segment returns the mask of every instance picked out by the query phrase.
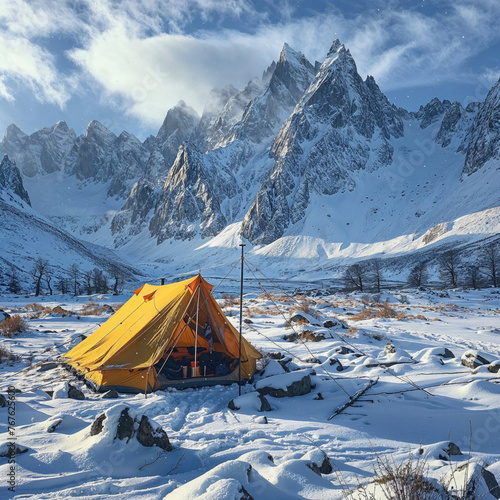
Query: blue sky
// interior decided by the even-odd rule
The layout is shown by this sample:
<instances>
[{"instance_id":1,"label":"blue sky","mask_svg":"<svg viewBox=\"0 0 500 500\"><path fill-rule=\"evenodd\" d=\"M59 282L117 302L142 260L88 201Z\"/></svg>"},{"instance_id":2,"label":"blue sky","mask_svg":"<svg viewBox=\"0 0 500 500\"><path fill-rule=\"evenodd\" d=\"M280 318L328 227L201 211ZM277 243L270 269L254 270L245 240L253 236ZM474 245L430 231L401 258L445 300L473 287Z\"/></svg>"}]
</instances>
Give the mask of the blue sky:
<instances>
[{"instance_id":1,"label":"blue sky","mask_svg":"<svg viewBox=\"0 0 500 500\"><path fill-rule=\"evenodd\" d=\"M391 101L412 111L436 96L465 103L484 99L488 90L500 76L500 2L496 0L384 0L108 0L1 0L0 8L0 134L12 122L28 133L63 119L80 135L92 119L97 119L116 133L127 130L142 139L157 132L168 109L182 99L200 113L211 88L228 84L242 88L250 78L257 76L278 56L284 42L305 54L311 62L323 60L333 40L338 37L352 52L362 77L372 74Z\"/></svg>"}]
</instances>

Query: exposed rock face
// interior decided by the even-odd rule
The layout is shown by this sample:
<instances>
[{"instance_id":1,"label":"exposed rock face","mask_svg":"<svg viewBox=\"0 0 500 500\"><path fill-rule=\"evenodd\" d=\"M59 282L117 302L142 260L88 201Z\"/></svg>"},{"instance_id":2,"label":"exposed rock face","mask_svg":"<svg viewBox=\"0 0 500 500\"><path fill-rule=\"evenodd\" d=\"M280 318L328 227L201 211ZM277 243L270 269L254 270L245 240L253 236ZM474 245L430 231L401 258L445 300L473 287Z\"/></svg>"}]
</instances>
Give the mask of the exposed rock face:
<instances>
[{"instance_id":1,"label":"exposed rock face","mask_svg":"<svg viewBox=\"0 0 500 500\"><path fill-rule=\"evenodd\" d=\"M437 122L445 112L451 105L450 101L447 100L441 101L437 98L433 98L426 106L421 106L419 110L416 114L416 118L420 121L420 128L425 129L433 123Z\"/></svg>"},{"instance_id":2,"label":"exposed rock face","mask_svg":"<svg viewBox=\"0 0 500 500\"><path fill-rule=\"evenodd\" d=\"M461 362L462 365L473 369L483 365L488 365L492 362L483 355L478 352L473 350L469 350L462 355Z\"/></svg>"},{"instance_id":3,"label":"exposed rock face","mask_svg":"<svg viewBox=\"0 0 500 500\"><path fill-rule=\"evenodd\" d=\"M14 162L10 161L8 156L6 154L0 164L0 196L3 190L4 196L15 195L29 205L31 204L29 196L23 185L21 174Z\"/></svg>"},{"instance_id":4,"label":"exposed rock face","mask_svg":"<svg viewBox=\"0 0 500 500\"><path fill-rule=\"evenodd\" d=\"M121 413L118 423L116 433L116 437L121 440L127 439L127 440L131 438L134 432L134 421L132 417L128 413L129 408L125 408Z\"/></svg>"},{"instance_id":5,"label":"exposed rock face","mask_svg":"<svg viewBox=\"0 0 500 500\"><path fill-rule=\"evenodd\" d=\"M463 170L463 175L469 175L479 170L489 161L493 159L500 159L500 79L492 88L488 94L484 102L480 107L471 129L470 140L467 146L465 164Z\"/></svg>"},{"instance_id":6,"label":"exposed rock face","mask_svg":"<svg viewBox=\"0 0 500 500\"><path fill-rule=\"evenodd\" d=\"M101 433L103 429L104 421L107 418L105 414L100 414L94 421L91 426L90 433L91 437L97 435Z\"/></svg>"},{"instance_id":7,"label":"exposed rock face","mask_svg":"<svg viewBox=\"0 0 500 500\"><path fill-rule=\"evenodd\" d=\"M179 153L168 175L154 213L149 225L151 233L159 243L168 238L183 239L192 239L198 233L198 227L202 237L214 236L220 232L228 222L222 213L218 197L219 186L226 184L219 173L204 161L203 155L186 146L180 148Z\"/></svg>"},{"instance_id":8,"label":"exposed rock face","mask_svg":"<svg viewBox=\"0 0 500 500\"><path fill-rule=\"evenodd\" d=\"M84 400L85 398L84 393L73 385L69 384L68 393L68 398L73 399L80 400Z\"/></svg>"},{"instance_id":9,"label":"exposed rock face","mask_svg":"<svg viewBox=\"0 0 500 500\"><path fill-rule=\"evenodd\" d=\"M179 146L189 139L193 133L200 120L199 116L194 109L186 105L185 101L180 101L176 106L168 111L164 121L157 134L154 145L153 151L147 162L146 171L146 176L149 180L153 181L166 174L176 158L178 152Z\"/></svg>"}]
</instances>

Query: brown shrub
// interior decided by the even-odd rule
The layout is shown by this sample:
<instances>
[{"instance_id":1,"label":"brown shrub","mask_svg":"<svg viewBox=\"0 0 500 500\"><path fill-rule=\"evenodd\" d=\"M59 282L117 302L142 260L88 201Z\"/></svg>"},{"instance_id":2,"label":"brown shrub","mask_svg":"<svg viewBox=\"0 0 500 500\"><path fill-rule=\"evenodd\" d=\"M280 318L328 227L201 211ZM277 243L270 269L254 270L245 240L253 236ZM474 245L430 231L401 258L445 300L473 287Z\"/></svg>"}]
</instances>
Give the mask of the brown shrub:
<instances>
[{"instance_id":1,"label":"brown shrub","mask_svg":"<svg viewBox=\"0 0 500 500\"><path fill-rule=\"evenodd\" d=\"M402 313L397 314L396 319L398 320L402 320L406 319L406 314L404 312L400 312Z\"/></svg>"},{"instance_id":2,"label":"brown shrub","mask_svg":"<svg viewBox=\"0 0 500 500\"><path fill-rule=\"evenodd\" d=\"M380 318L393 318L398 316L397 312L394 308L389 305L388 300L387 298L382 304L377 304L377 309L376 316Z\"/></svg>"},{"instance_id":3,"label":"brown shrub","mask_svg":"<svg viewBox=\"0 0 500 500\"><path fill-rule=\"evenodd\" d=\"M104 305L102 306L97 303L91 302L89 303L84 305L80 313L81 316L100 315L105 313L108 307Z\"/></svg>"},{"instance_id":4,"label":"brown shrub","mask_svg":"<svg viewBox=\"0 0 500 500\"><path fill-rule=\"evenodd\" d=\"M357 336L357 331L359 330L355 327L351 326L347 331L347 335L351 337L353 337Z\"/></svg>"},{"instance_id":5,"label":"brown shrub","mask_svg":"<svg viewBox=\"0 0 500 500\"><path fill-rule=\"evenodd\" d=\"M30 303L25 306L25 310L27 311L34 312L40 312L44 310L45 308L46 307L38 303Z\"/></svg>"},{"instance_id":6,"label":"brown shrub","mask_svg":"<svg viewBox=\"0 0 500 500\"><path fill-rule=\"evenodd\" d=\"M0 323L0 331L3 336L11 338L12 336L23 332L27 330L27 323L21 316L17 315L13 315Z\"/></svg>"},{"instance_id":7,"label":"brown shrub","mask_svg":"<svg viewBox=\"0 0 500 500\"><path fill-rule=\"evenodd\" d=\"M232 296L228 294L223 294L224 303L223 308L240 306L239 305L240 303L239 296Z\"/></svg>"},{"instance_id":8,"label":"brown shrub","mask_svg":"<svg viewBox=\"0 0 500 500\"><path fill-rule=\"evenodd\" d=\"M0 347L0 363L4 362L13 361L17 361L19 358L19 356L14 354L10 351L1 346Z\"/></svg>"},{"instance_id":9,"label":"brown shrub","mask_svg":"<svg viewBox=\"0 0 500 500\"><path fill-rule=\"evenodd\" d=\"M424 316L420 314L419 314L415 316L415 319L424 320L422 321L427 321L427 318Z\"/></svg>"},{"instance_id":10,"label":"brown shrub","mask_svg":"<svg viewBox=\"0 0 500 500\"><path fill-rule=\"evenodd\" d=\"M358 314L352 315L350 319L355 321L359 321L366 320L374 318L376 314L374 310L370 308L369 308L361 310Z\"/></svg>"}]
</instances>

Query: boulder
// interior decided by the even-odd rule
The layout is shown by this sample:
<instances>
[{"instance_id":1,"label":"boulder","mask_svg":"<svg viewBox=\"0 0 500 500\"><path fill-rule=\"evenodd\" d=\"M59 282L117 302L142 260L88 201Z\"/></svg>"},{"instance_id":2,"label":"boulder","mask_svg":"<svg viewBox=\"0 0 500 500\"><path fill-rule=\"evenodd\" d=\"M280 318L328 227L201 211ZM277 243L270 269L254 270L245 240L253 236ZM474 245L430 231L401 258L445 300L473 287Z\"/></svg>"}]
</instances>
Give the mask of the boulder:
<instances>
[{"instance_id":1,"label":"boulder","mask_svg":"<svg viewBox=\"0 0 500 500\"><path fill-rule=\"evenodd\" d=\"M128 441L132 437L134 430L134 421L128 412L130 408L125 408L121 413L118 422L116 436L121 440L127 439Z\"/></svg>"},{"instance_id":2,"label":"boulder","mask_svg":"<svg viewBox=\"0 0 500 500\"><path fill-rule=\"evenodd\" d=\"M68 391L67 396L71 399L82 400L86 399L84 394L81 390L70 384L69 383Z\"/></svg>"},{"instance_id":3,"label":"boulder","mask_svg":"<svg viewBox=\"0 0 500 500\"><path fill-rule=\"evenodd\" d=\"M327 320L323 322L323 326L326 328L333 328L337 326L341 326L341 324L339 321L335 320Z\"/></svg>"},{"instance_id":4,"label":"boulder","mask_svg":"<svg viewBox=\"0 0 500 500\"><path fill-rule=\"evenodd\" d=\"M309 340L313 342L318 342L322 340L325 340L325 334L320 332L314 332L310 330L306 330L300 334L299 338L303 340Z\"/></svg>"},{"instance_id":5,"label":"boulder","mask_svg":"<svg viewBox=\"0 0 500 500\"><path fill-rule=\"evenodd\" d=\"M499 373L500 371L500 360L499 360L492 362L488 367L488 371L492 373Z\"/></svg>"},{"instance_id":6,"label":"boulder","mask_svg":"<svg viewBox=\"0 0 500 500\"><path fill-rule=\"evenodd\" d=\"M462 355L461 360L461 364L466 367L473 369L483 365L488 365L494 360L484 353L480 353L479 351L472 350L468 350Z\"/></svg>"},{"instance_id":7,"label":"boulder","mask_svg":"<svg viewBox=\"0 0 500 500\"><path fill-rule=\"evenodd\" d=\"M103 412L103 414L99 415L94 421L91 426L90 433L92 437L101 433L103 429L103 423L106 418L106 416Z\"/></svg>"},{"instance_id":8,"label":"boulder","mask_svg":"<svg viewBox=\"0 0 500 500\"><path fill-rule=\"evenodd\" d=\"M300 312L296 312L290 319L289 321L292 323L302 322L305 323L310 323L309 319L307 318L305 314L301 314Z\"/></svg>"},{"instance_id":9,"label":"boulder","mask_svg":"<svg viewBox=\"0 0 500 500\"><path fill-rule=\"evenodd\" d=\"M439 455L438 458L442 460L447 460L452 456L459 456L463 455L463 454L460 449L455 443L451 442L450 441L444 449L443 447L443 450L446 454L448 456Z\"/></svg>"},{"instance_id":10,"label":"boulder","mask_svg":"<svg viewBox=\"0 0 500 500\"><path fill-rule=\"evenodd\" d=\"M29 448L25 446L9 442L5 442L0 445L0 457L12 457L12 455L16 455L28 452Z\"/></svg>"},{"instance_id":11,"label":"boulder","mask_svg":"<svg viewBox=\"0 0 500 500\"><path fill-rule=\"evenodd\" d=\"M139 443L146 447L156 446L166 451L172 451L172 446L165 431L160 427L153 428L146 415L142 415L137 432L137 439Z\"/></svg>"},{"instance_id":12,"label":"boulder","mask_svg":"<svg viewBox=\"0 0 500 500\"><path fill-rule=\"evenodd\" d=\"M279 375L261 380L256 384L256 388L259 393L264 396L268 395L272 397L280 398L287 397L294 397L307 394L312 390L310 374L302 371L292 372L283 375Z\"/></svg>"},{"instance_id":13,"label":"boulder","mask_svg":"<svg viewBox=\"0 0 500 500\"><path fill-rule=\"evenodd\" d=\"M228 403L228 408L234 411L237 411L243 408L246 410L252 411L265 412L272 411L271 406L267 398L259 393L248 393L233 399Z\"/></svg>"},{"instance_id":14,"label":"boulder","mask_svg":"<svg viewBox=\"0 0 500 500\"><path fill-rule=\"evenodd\" d=\"M272 359L279 360L284 358L285 357L283 353L279 352L270 352L266 354L268 355L267 356Z\"/></svg>"},{"instance_id":15,"label":"boulder","mask_svg":"<svg viewBox=\"0 0 500 500\"><path fill-rule=\"evenodd\" d=\"M7 401L5 397L1 394L0 395L0 407L5 407L7 405Z\"/></svg>"},{"instance_id":16,"label":"boulder","mask_svg":"<svg viewBox=\"0 0 500 500\"><path fill-rule=\"evenodd\" d=\"M261 408L260 406L259 412L265 412L272 411L271 405L267 399L266 397L261 394L258 395L260 396L258 396L261 403Z\"/></svg>"},{"instance_id":17,"label":"boulder","mask_svg":"<svg viewBox=\"0 0 500 500\"><path fill-rule=\"evenodd\" d=\"M119 394L118 393L115 389L112 389L108 391L102 396L102 399L112 399L119 398Z\"/></svg>"}]
</instances>

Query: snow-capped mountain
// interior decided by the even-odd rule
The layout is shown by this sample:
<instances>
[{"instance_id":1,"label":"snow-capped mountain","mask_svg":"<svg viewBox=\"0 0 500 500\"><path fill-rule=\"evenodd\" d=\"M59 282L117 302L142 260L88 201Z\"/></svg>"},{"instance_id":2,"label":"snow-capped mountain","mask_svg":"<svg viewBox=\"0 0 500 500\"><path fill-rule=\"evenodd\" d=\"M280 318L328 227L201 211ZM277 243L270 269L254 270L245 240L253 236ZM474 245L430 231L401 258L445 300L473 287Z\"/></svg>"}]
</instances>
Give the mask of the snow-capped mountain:
<instances>
[{"instance_id":1,"label":"snow-capped mountain","mask_svg":"<svg viewBox=\"0 0 500 500\"><path fill-rule=\"evenodd\" d=\"M63 121L28 136L12 124L6 131L0 149L18 162L33 207L78 237L117 249L136 261L175 261L176 268L198 268L209 260L223 262L243 237L251 246L251 254L283 269L334 267L347 259L402 256L452 244L467 244L499 233L500 81L492 89L483 103L471 103L464 109L460 103L435 98L414 113L391 105L372 76L361 78L349 50L336 39L323 62L313 65L300 53L285 44L278 60L270 65L261 78L253 78L242 91L230 86L212 91L201 117L183 101L169 111L156 137L142 142L125 131L118 137L96 121L90 123L86 133L78 138Z\"/></svg>"},{"instance_id":2,"label":"snow-capped mountain","mask_svg":"<svg viewBox=\"0 0 500 500\"><path fill-rule=\"evenodd\" d=\"M39 258L46 260L55 269L54 276L64 275L71 265L75 264L83 271L92 269L96 267L105 270L120 268L125 276L131 277L134 272L133 268L123 262L114 252L91 243L81 241L57 227L54 223L37 213L31 206L29 196L24 186L21 173L15 164L6 154L0 164L0 245L2 252L0 259L0 285L5 284L4 279L15 270L23 290L27 290L31 285L31 271L35 262Z\"/></svg>"}]
</instances>

